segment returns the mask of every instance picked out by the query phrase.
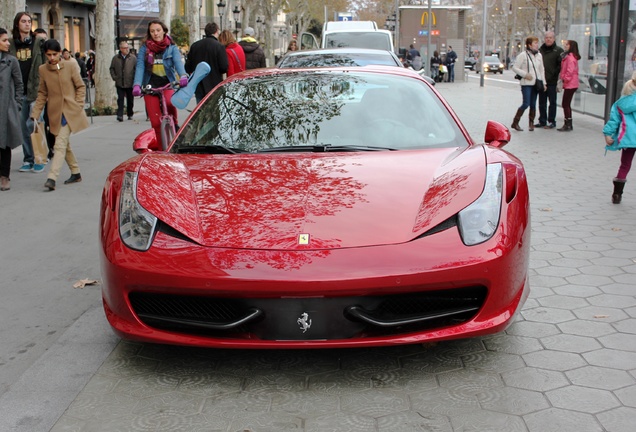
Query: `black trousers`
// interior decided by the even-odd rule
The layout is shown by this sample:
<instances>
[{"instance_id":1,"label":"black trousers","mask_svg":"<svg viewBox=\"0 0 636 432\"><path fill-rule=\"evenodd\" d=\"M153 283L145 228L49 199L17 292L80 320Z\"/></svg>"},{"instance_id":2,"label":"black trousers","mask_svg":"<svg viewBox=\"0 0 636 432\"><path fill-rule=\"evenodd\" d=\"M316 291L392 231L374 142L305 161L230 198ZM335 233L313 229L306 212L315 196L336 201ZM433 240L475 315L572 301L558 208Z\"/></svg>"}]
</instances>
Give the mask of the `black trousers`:
<instances>
[{"instance_id":1,"label":"black trousers","mask_svg":"<svg viewBox=\"0 0 636 432\"><path fill-rule=\"evenodd\" d=\"M129 117L133 117L134 98L132 93L133 89L129 88L116 87L117 91L117 117L122 118L124 109L124 99L126 99L127 115Z\"/></svg>"},{"instance_id":2,"label":"black trousers","mask_svg":"<svg viewBox=\"0 0 636 432\"><path fill-rule=\"evenodd\" d=\"M538 94L539 104L539 124L544 125L554 123L556 122L557 106L557 84L547 84L547 90Z\"/></svg>"},{"instance_id":3,"label":"black trousers","mask_svg":"<svg viewBox=\"0 0 636 432\"><path fill-rule=\"evenodd\" d=\"M7 148L0 148L0 176L10 178L10 169L12 154L12 150L7 144Z\"/></svg>"},{"instance_id":4,"label":"black trousers","mask_svg":"<svg viewBox=\"0 0 636 432\"><path fill-rule=\"evenodd\" d=\"M44 113L43 118L44 116L45 130L45 135L47 143L47 146L49 150L49 159L51 159L55 143L55 135L53 135L50 131L49 121L47 109L47 105L45 105Z\"/></svg>"}]
</instances>

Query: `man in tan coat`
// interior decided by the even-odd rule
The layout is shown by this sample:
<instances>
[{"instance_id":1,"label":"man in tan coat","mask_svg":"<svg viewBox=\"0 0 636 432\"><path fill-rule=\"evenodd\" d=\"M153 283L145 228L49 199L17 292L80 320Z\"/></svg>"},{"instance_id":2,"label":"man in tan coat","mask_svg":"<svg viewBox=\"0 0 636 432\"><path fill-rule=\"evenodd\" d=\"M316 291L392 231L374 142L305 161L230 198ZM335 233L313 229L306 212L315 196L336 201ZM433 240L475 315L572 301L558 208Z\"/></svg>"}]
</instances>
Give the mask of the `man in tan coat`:
<instances>
[{"instance_id":1,"label":"man in tan coat","mask_svg":"<svg viewBox=\"0 0 636 432\"><path fill-rule=\"evenodd\" d=\"M55 190L57 177L58 178L64 159L70 168L71 176L63 183L67 184L81 182L80 170L70 145L69 137L71 133L76 133L88 127L88 121L83 108L84 104L86 88L80 74L79 68L69 63L61 61L61 47L58 41L50 39L44 43L43 48L47 62L39 67L40 83L37 97L31 117L38 119L47 101L50 131L56 137L53 158L46 183L44 187L50 191Z\"/></svg>"}]
</instances>

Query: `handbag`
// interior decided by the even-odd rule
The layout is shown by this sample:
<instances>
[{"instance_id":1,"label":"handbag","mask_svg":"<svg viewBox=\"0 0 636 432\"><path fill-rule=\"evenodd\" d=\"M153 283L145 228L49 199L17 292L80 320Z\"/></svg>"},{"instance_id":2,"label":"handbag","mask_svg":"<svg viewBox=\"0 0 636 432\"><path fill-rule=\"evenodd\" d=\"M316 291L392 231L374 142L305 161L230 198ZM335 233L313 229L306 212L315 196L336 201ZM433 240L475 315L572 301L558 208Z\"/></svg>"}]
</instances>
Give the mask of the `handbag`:
<instances>
[{"instance_id":1,"label":"handbag","mask_svg":"<svg viewBox=\"0 0 636 432\"><path fill-rule=\"evenodd\" d=\"M49 151L46 139L45 132L45 126L43 122L35 121L35 130L31 134L32 145L34 154L34 159L35 163L45 165L48 161L48 153Z\"/></svg>"}]
</instances>

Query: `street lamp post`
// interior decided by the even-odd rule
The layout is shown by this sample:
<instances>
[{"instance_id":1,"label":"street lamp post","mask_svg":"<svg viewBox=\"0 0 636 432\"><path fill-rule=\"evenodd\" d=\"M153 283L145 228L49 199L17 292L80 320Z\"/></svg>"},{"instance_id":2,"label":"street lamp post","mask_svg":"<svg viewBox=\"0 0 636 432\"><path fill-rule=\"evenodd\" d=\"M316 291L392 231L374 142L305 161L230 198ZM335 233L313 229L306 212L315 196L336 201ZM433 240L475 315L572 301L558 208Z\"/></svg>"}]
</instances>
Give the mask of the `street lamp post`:
<instances>
[{"instance_id":1,"label":"street lamp post","mask_svg":"<svg viewBox=\"0 0 636 432\"><path fill-rule=\"evenodd\" d=\"M117 0L115 4L116 6L116 49L119 49L119 44L121 40L120 35L120 22L121 24L119 5L119 1Z\"/></svg>"},{"instance_id":2,"label":"street lamp post","mask_svg":"<svg viewBox=\"0 0 636 432\"><path fill-rule=\"evenodd\" d=\"M232 11L234 19L235 27L234 33L235 35L235 39L238 39L239 25L240 24L238 21L240 17L240 12L241 12L238 6L239 5L235 5L233 11Z\"/></svg>"},{"instance_id":3,"label":"street lamp post","mask_svg":"<svg viewBox=\"0 0 636 432\"><path fill-rule=\"evenodd\" d=\"M259 41L262 37L261 35L262 33L262 26L264 25L264 21L262 20L260 16L257 16L256 23L257 30L257 34Z\"/></svg>"},{"instance_id":4,"label":"street lamp post","mask_svg":"<svg viewBox=\"0 0 636 432\"><path fill-rule=\"evenodd\" d=\"M217 7L220 19L220 28L222 31L223 27L223 16L226 5L222 0L216 5Z\"/></svg>"}]
</instances>

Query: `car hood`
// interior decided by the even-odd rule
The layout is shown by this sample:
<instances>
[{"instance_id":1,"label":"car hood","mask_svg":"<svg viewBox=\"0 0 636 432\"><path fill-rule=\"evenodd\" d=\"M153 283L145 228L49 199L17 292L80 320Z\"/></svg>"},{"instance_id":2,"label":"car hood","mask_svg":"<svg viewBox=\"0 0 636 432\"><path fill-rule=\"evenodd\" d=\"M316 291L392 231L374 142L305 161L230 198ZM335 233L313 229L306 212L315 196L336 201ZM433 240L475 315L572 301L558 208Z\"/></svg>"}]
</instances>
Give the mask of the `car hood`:
<instances>
[{"instance_id":1,"label":"car hood","mask_svg":"<svg viewBox=\"0 0 636 432\"><path fill-rule=\"evenodd\" d=\"M485 156L482 146L465 149L434 149L413 151L337 153L310 153L246 155L177 155L157 153L147 155L139 167L137 193L139 203L163 222L199 244L215 247L280 250L325 249L369 246L408 242L452 216L475 200L482 192L485 175Z\"/></svg>"}]
</instances>

